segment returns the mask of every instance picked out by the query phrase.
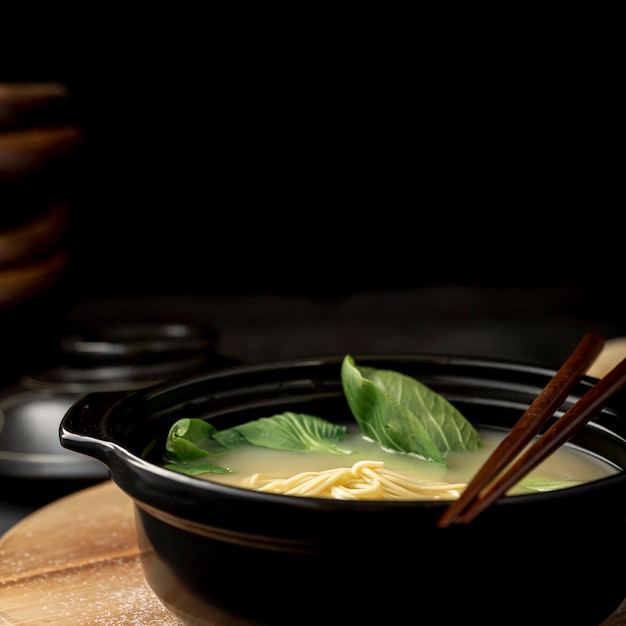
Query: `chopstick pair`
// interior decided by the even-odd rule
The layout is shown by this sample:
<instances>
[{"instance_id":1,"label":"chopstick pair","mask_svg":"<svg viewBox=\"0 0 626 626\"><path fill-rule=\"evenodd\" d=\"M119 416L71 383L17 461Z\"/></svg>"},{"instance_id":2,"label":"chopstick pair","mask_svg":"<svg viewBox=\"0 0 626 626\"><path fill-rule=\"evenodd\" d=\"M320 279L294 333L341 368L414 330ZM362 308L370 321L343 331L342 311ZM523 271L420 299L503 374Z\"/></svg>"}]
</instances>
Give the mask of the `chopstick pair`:
<instances>
[{"instance_id":1,"label":"chopstick pair","mask_svg":"<svg viewBox=\"0 0 626 626\"><path fill-rule=\"evenodd\" d=\"M626 386L626 358L602 378L571 407L531 446L521 455L522 451L559 407L572 389L602 350L605 338L596 333L587 333L572 353L475 475L459 498L448 507L436 524L440 529L453 524L467 524L488 507L557 448L570 439L576 432L605 406L613 395ZM505 473L499 474L510 462L514 461Z\"/></svg>"}]
</instances>

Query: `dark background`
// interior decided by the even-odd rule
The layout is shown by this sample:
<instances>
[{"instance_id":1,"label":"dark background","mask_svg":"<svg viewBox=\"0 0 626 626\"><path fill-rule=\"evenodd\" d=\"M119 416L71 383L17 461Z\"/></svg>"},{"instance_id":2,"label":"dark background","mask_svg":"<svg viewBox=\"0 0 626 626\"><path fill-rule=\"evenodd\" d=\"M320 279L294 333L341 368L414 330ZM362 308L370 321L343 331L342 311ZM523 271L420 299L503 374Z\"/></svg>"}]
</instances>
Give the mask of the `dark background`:
<instances>
[{"instance_id":1,"label":"dark background","mask_svg":"<svg viewBox=\"0 0 626 626\"><path fill-rule=\"evenodd\" d=\"M231 293L273 291L322 295L348 293L354 290L452 283L512 285L613 283L621 241L613 225L623 200L613 142L612 95L589 68L573 59L552 75L547 67L536 73L521 59L458 55L438 64L373 48L358 55L266 46L227 50L217 57L210 48L195 59L163 42L161 49L112 55L110 63L51 54L9 69L7 78L60 80L70 87L72 116L85 135L69 190L73 193L71 247L77 258L75 271L85 292L170 292ZM581 97L583 83L593 96Z\"/></svg>"},{"instance_id":2,"label":"dark background","mask_svg":"<svg viewBox=\"0 0 626 626\"><path fill-rule=\"evenodd\" d=\"M32 336L34 325L55 342L62 322L84 306L101 319L112 309L99 303L128 298L120 316L158 298L193 298L192 311L147 304L141 317L184 315L226 325L237 316L212 314L219 308L216 298L246 298L241 325L262 332L263 322L302 338L308 315L353 319L365 348L470 351L536 360L559 360L588 327L614 335L624 334L622 234L618 226L624 199L614 145L614 95L584 55L533 63L520 54L501 56L478 45L471 53L409 54L410 42L342 49L268 42L240 47L237 42L218 51L211 45L194 55L164 39L159 46L116 49L113 37L105 55L92 55L77 48L69 56L40 55L8 67L4 80L51 80L66 83L70 93L67 117L79 126L84 137L63 182L71 213L66 243L71 262L51 297L26 315L13 313ZM332 341L306 344L306 350L333 351L345 344ZM249 356L266 359L289 351L266 348ZM300 310L289 298L306 303L297 320L288 313ZM365 296L370 312L353 303ZM343 324L331 336L346 337ZM408 305L395 299L398 293L406 294ZM270 311L256 308L261 297ZM298 351L291 337L282 341Z\"/></svg>"},{"instance_id":3,"label":"dark background","mask_svg":"<svg viewBox=\"0 0 626 626\"><path fill-rule=\"evenodd\" d=\"M443 95L425 85L417 94L409 89L407 76L389 77L385 72L347 75L336 69L331 75L312 67L256 67L222 81L197 79L192 83L142 80L130 71L116 82L70 79L78 121L84 131L84 147L79 159L71 247L84 267L73 267L85 292L138 293L295 293L327 298L364 290L446 284L499 285L614 285L621 267L621 243L615 221L623 194L617 186L617 166L605 143L600 120L589 120L589 114L511 93L495 102L461 90Z\"/></svg>"}]
</instances>

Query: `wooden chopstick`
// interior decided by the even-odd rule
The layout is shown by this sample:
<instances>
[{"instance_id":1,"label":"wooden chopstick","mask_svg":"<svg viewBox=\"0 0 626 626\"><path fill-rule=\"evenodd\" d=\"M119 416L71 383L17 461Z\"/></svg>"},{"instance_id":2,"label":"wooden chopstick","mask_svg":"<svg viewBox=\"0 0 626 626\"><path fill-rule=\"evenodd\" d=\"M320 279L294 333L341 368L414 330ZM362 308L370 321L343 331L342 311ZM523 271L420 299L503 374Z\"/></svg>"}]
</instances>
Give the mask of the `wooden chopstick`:
<instances>
[{"instance_id":1,"label":"wooden chopstick","mask_svg":"<svg viewBox=\"0 0 626 626\"><path fill-rule=\"evenodd\" d=\"M543 460L580 430L590 419L604 408L613 395L626 387L626 357L598 382L546 431L542 437L512 464L505 474L479 499L474 501L457 519L457 523L465 524L473 520L477 515L491 504Z\"/></svg>"},{"instance_id":2,"label":"wooden chopstick","mask_svg":"<svg viewBox=\"0 0 626 626\"><path fill-rule=\"evenodd\" d=\"M451 503L436 524L441 529L453 523L467 523L496 499L540 462L548 454L566 440L596 412L601 409L596 406L606 403L615 390L610 382L620 378L619 372L612 375L607 383L608 374L585 395L545 433L544 437L551 433L547 441L529 449L526 454L517 461L509 473L505 473L486 493L480 494L525 447L560 406L571 390L602 350L605 340L599 333L587 333L568 358L479 470L458 499ZM572 432L564 427L573 420ZM588 399L589 394L599 386L601 381L601 387ZM600 402L593 399L601 393ZM549 442L555 436L555 443ZM541 458L535 460L535 454ZM571 411L573 417L567 416ZM583 417L575 417L581 413Z\"/></svg>"}]
</instances>

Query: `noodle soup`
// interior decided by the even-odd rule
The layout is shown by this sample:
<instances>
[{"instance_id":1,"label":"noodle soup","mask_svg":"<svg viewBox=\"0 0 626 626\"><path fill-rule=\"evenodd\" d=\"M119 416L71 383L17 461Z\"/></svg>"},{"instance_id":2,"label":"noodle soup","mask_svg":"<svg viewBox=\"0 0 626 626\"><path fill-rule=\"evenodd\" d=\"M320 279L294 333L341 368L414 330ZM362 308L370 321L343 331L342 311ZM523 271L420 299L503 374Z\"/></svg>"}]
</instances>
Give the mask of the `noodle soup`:
<instances>
[{"instance_id":1,"label":"noodle soup","mask_svg":"<svg viewBox=\"0 0 626 626\"><path fill-rule=\"evenodd\" d=\"M450 452L447 456L448 468L413 455L387 451L376 443L366 439L356 427L351 427L341 443L341 447L352 451L348 456L319 451L279 451L256 446L243 446L226 451L219 458L218 463L232 472L223 474L201 473L200 478L234 486L290 495L344 499L409 499L414 500L455 499L502 439L503 432L483 429L479 431L484 445L476 452ZM540 464L519 483L509 490L510 495L557 489L614 475L619 469L600 459L571 445L564 445Z\"/></svg>"}]
</instances>

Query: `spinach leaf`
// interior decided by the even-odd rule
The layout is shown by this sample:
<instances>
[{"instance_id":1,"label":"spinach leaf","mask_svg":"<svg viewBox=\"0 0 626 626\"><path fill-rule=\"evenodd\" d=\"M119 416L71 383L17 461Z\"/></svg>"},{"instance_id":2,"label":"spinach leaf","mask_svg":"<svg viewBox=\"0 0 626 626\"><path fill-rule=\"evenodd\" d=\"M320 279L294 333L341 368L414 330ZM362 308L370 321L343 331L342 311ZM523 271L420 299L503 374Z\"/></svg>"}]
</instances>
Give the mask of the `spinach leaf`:
<instances>
[{"instance_id":1,"label":"spinach leaf","mask_svg":"<svg viewBox=\"0 0 626 626\"><path fill-rule=\"evenodd\" d=\"M213 434L213 438L225 446L239 445L240 438L253 445L280 450L298 450L302 451L323 450L338 454L350 454L350 450L344 450L337 446L337 442L345 435L347 429L345 425L335 424L316 416L301 413L285 412L284 413L262 418L244 423L231 428L222 430Z\"/></svg>"},{"instance_id":2,"label":"spinach leaf","mask_svg":"<svg viewBox=\"0 0 626 626\"><path fill-rule=\"evenodd\" d=\"M216 456L224 451L211 437L217 430L211 423L195 418L182 418L175 422L171 427L168 434L165 447L165 458L170 461L185 462L210 456Z\"/></svg>"},{"instance_id":3,"label":"spinach leaf","mask_svg":"<svg viewBox=\"0 0 626 626\"><path fill-rule=\"evenodd\" d=\"M401 452L417 454L428 460L447 466L444 454L449 451L474 451L482 446L482 441L471 423L450 403L442 396L412 377L393 371L357 366L351 355L346 355L342 363L341 372L342 386L351 411L364 434L384 447Z\"/></svg>"}]
</instances>

